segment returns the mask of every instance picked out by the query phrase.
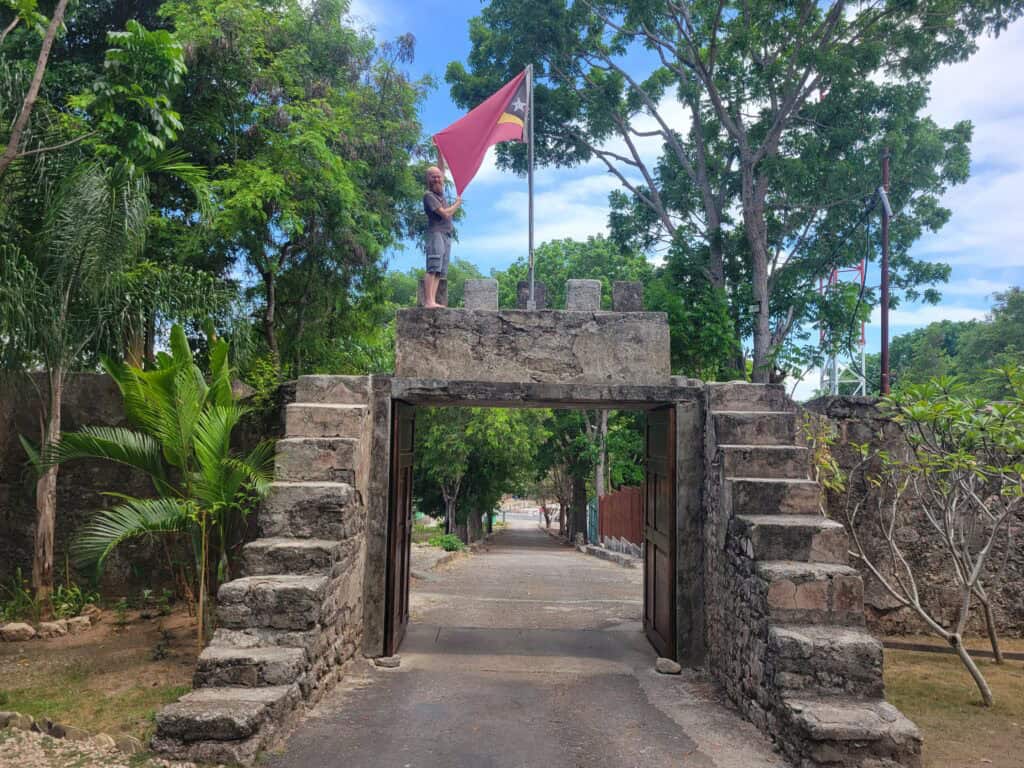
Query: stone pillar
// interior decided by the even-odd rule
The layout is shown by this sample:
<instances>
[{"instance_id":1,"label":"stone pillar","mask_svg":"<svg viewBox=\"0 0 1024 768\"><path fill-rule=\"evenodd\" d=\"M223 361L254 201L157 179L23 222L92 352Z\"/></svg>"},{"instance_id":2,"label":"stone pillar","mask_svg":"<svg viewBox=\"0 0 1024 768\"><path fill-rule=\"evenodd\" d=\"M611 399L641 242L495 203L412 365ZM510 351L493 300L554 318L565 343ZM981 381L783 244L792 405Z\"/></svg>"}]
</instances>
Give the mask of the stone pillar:
<instances>
[{"instance_id":1,"label":"stone pillar","mask_svg":"<svg viewBox=\"0 0 1024 768\"><path fill-rule=\"evenodd\" d=\"M465 281L464 290L464 308L468 310L483 310L498 311L498 282L494 279L474 279Z\"/></svg>"},{"instance_id":2,"label":"stone pillar","mask_svg":"<svg viewBox=\"0 0 1024 768\"><path fill-rule=\"evenodd\" d=\"M448 302L448 284L446 278L442 278L439 284L436 296L436 301L442 305L447 306ZM425 296L424 279L422 278L418 282L417 302L417 306L423 306L425 302Z\"/></svg>"},{"instance_id":3,"label":"stone pillar","mask_svg":"<svg viewBox=\"0 0 1024 768\"><path fill-rule=\"evenodd\" d=\"M599 311L601 307L601 284L600 280L578 279L571 279L567 281L566 306L566 311Z\"/></svg>"},{"instance_id":4,"label":"stone pillar","mask_svg":"<svg viewBox=\"0 0 1024 768\"><path fill-rule=\"evenodd\" d=\"M517 309L523 310L527 309L527 304L529 297L529 281L519 281L517 285ZM547 300L546 287L543 283L535 282L535 292L536 310L547 309Z\"/></svg>"},{"instance_id":5,"label":"stone pillar","mask_svg":"<svg viewBox=\"0 0 1024 768\"><path fill-rule=\"evenodd\" d=\"M638 281L617 281L613 283L612 298L612 310L616 312L636 312L643 311L643 284Z\"/></svg>"}]
</instances>

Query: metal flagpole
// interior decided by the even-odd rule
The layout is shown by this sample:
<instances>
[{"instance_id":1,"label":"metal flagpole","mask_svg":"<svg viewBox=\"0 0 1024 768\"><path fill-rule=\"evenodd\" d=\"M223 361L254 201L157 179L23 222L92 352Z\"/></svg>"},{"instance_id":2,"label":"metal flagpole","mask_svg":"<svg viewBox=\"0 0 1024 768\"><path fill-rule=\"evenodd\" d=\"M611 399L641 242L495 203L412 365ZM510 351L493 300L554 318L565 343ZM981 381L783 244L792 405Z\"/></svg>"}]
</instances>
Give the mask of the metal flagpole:
<instances>
[{"instance_id":1,"label":"metal flagpole","mask_svg":"<svg viewBox=\"0 0 1024 768\"><path fill-rule=\"evenodd\" d=\"M534 148L533 90L533 67L531 63L527 67L528 89L528 220L529 239L528 243L529 267L529 297L527 303L527 310L536 310L535 287L534 252L534 211L533 188Z\"/></svg>"}]
</instances>

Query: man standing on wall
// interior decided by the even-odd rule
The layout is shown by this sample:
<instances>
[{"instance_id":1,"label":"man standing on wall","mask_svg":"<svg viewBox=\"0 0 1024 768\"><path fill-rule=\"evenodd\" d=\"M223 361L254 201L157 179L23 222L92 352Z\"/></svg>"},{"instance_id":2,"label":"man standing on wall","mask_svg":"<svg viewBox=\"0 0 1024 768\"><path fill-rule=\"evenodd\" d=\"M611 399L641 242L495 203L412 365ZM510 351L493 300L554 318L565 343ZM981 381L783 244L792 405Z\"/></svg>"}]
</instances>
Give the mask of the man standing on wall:
<instances>
[{"instance_id":1,"label":"man standing on wall","mask_svg":"<svg viewBox=\"0 0 1024 768\"><path fill-rule=\"evenodd\" d=\"M429 308L439 308L443 306L436 301L440 281L446 278L448 269L453 228L452 217L461 205L461 196L450 206L445 206L444 191L444 178L441 170L437 167L430 167L426 172L427 191L423 197L424 207L428 220L425 239L426 271L424 283L424 307Z\"/></svg>"}]
</instances>

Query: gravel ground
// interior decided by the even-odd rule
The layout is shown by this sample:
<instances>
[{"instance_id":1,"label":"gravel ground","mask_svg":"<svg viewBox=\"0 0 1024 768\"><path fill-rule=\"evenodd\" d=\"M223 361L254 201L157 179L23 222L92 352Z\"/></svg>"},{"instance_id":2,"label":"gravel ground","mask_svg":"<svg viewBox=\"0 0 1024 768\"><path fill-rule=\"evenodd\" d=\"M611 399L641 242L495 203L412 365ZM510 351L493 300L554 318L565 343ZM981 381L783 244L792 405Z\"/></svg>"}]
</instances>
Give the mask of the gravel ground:
<instances>
[{"instance_id":1,"label":"gravel ground","mask_svg":"<svg viewBox=\"0 0 1024 768\"><path fill-rule=\"evenodd\" d=\"M58 739L39 733L9 728L0 731L0 767L5 768L198 768L192 763L179 763L156 758L144 758L140 756L130 756L114 748L110 748L92 741L74 741L66 739Z\"/></svg>"}]
</instances>

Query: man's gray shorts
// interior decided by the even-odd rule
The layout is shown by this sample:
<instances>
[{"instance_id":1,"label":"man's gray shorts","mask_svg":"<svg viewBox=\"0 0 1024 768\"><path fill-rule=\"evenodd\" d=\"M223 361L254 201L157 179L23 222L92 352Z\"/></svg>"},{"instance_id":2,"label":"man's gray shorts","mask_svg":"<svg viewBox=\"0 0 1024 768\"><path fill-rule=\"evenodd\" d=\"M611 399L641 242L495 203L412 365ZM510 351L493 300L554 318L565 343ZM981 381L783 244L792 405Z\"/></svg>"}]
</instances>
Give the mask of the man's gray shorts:
<instances>
[{"instance_id":1,"label":"man's gray shorts","mask_svg":"<svg viewBox=\"0 0 1024 768\"><path fill-rule=\"evenodd\" d=\"M443 232L432 232L427 234L426 243L426 272L440 275L443 278L447 276L451 247L451 234Z\"/></svg>"}]
</instances>

